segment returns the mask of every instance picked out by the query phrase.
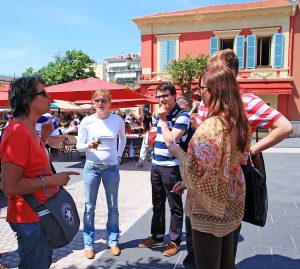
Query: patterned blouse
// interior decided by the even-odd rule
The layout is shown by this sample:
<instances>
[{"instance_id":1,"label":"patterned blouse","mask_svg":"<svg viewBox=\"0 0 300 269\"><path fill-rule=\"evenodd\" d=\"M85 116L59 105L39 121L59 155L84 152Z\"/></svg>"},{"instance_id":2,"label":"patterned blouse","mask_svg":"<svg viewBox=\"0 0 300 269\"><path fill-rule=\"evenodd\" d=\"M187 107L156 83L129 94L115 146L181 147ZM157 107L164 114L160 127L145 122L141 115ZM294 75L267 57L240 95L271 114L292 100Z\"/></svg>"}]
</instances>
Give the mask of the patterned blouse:
<instances>
[{"instance_id":1,"label":"patterned blouse","mask_svg":"<svg viewBox=\"0 0 300 269\"><path fill-rule=\"evenodd\" d=\"M180 162L180 169L183 180L188 189L188 194L185 206L185 212L191 218L192 228L199 231L212 234L217 237L221 237L226 235L235 230L241 223L244 211L245 195L245 183L243 173L239 163L245 163L247 159L247 154L241 154L237 147L231 144L229 133L225 132L221 120L216 115L205 120L197 129L190 142L188 153L180 151L178 159Z\"/></svg>"}]
</instances>

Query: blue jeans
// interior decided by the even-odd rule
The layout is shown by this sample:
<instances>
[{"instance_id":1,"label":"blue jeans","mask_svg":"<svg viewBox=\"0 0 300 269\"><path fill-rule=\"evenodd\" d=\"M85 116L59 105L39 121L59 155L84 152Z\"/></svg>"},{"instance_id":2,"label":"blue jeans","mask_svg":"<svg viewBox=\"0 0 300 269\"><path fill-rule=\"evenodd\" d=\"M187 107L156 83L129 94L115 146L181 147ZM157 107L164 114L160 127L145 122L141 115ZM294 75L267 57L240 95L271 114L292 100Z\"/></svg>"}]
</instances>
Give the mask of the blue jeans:
<instances>
[{"instance_id":1,"label":"blue jeans","mask_svg":"<svg viewBox=\"0 0 300 269\"><path fill-rule=\"evenodd\" d=\"M12 230L16 233L18 244L18 251L20 259L19 269L48 269L52 262L52 257L53 251L49 244L45 234L41 226L40 222L36 222L32 223L10 223Z\"/></svg>"},{"instance_id":2,"label":"blue jeans","mask_svg":"<svg viewBox=\"0 0 300 269\"><path fill-rule=\"evenodd\" d=\"M87 162L85 165L83 173L84 187L84 195L85 203L84 220L83 237L84 239L85 249L94 249L94 244L95 228L94 226L95 210L98 192L101 181L102 179L104 187L106 196L108 211L108 219L106 225L108 239L107 246L115 246L118 244L119 234L119 223L118 200L118 191L120 178L118 165L100 165Z\"/></svg>"}]
</instances>

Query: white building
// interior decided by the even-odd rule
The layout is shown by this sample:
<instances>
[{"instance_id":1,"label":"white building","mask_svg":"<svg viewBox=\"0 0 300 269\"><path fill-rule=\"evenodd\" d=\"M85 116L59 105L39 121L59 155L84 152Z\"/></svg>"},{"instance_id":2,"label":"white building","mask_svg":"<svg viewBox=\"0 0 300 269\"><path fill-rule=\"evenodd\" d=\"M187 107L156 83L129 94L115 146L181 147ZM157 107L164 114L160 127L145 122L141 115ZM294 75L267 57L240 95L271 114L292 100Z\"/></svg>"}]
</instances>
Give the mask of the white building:
<instances>
[{"instance_id":1,"label":"white building","mask_svg":"<svg viewBox=\"0 0 300 269\"><path fill-rule=\"evenodd\" d=\"M121 84L128 84L132 83L135 84L138 79L139 79L141 75L140 58L140 54L137 54L132 53L128 54L125 54L105 59L107 63L106 65L107 81L111 82L115 82Z\"/></svg>"}]
</instances>

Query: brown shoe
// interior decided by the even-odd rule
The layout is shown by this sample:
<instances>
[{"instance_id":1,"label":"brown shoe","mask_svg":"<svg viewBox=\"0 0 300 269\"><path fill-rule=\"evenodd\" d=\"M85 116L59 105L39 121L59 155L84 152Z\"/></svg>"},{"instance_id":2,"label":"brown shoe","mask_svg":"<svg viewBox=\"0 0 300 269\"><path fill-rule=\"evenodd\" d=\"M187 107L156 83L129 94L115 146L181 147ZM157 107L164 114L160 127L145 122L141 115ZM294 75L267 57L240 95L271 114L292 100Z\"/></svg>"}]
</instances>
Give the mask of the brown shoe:
<instances>
[{"instance_id":1,"label":"brown shoe","mask_svg":"<svg viewBox=\"0 0 300 269\"><path fill-rule=\"evenodd\" d=\"M173 242L170 242L166 248L163 253L163 255L169 257L177 254L180 249L180 246Z\"/></svg>"},{"instance_id":2,"label":"brown shoe","mask_svg":"<svg viewBox=\"0 0 300 269\"><path fill-rule=\"evenodd\" d=\"M121 248L120 250L119 246L112 246L110 247L112 255L115 256L119 256L121 253Z\"/></svg>"},{"instance_id":3,"label":"brown shoe","mask_svg":"<svg viewBox=\"0 0 300 269\"><path fill-rule=\"evenodd\" d=\"M144 240L140 243L139 242L138 247L143 248L147 248L156 246L160 246L163 245L163 242L159 242L154 240L152 237L148 237L148 238Z\"/></svg>"},{"instance_id":4,"label":"brown shoe","mask_svg":"<svg viewBox=\"0 0 300 269\"><path fill-rule=\"evenodd\" d=\"M94 250L90 250L88 249L86 250L85 251L85 256L89 259L94 259L95 255L95 251Z\"/></svg>"}]
</instances>

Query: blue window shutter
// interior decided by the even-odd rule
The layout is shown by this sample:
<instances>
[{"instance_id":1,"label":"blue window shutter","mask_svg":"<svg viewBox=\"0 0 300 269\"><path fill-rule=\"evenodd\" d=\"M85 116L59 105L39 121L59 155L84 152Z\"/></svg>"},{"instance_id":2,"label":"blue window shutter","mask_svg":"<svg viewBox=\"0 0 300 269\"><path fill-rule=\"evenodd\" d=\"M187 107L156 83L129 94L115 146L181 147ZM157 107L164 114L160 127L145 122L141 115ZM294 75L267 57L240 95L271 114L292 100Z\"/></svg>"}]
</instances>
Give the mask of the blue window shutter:
<instances>
[{"instance_id":1,"label":"blue window shutter","mask_svg":"<svg viewBox=\"0 0 300 269\"><path fill-rule=\"evenodd\" d=\"M210 57L216 52L219 50L219 38L217 37L211 37L210 40Z\"/></svg>"},{"instance_id":2,"label":"blue window shutter","mask_svg":"<svg viewBox=\"0 0 300 269\"><path fill-rule=\"evenodd\" d=\"M168 62L172 60L176 59L176 41L174 40L169 40L168 43L168 55L167 60Z\"/></svg>"},{"instance_id":3,"label":"blue window shutter","mask_svg":"<svg viewBox=\"0 0 300 269\"><path fill-rule=\"evenodd\" d=\"M247 68L255 68L256 64L256 36L254 35L250 35L248 36L247 37L247 57L246 64Z\"/></svg>"},{"instance_id":4,"label":"blue window shutter","mask_svg":"<svg viewBox=\"0 0 300 269\"><path fill-rule=\"evenodd\" d=\"M281 33L277 33L275 34L274 35L275 50L274 55L274 67L279 67L277 68L283 67L284 45L284 35Z\"/></svg>"},{"instance_id":5,"label":"blue window shutter","mask_svg":"<svg viewBox=\"0 0 300 269\"><path fill-rule=\"evenodd\" d=\"M160 71L164 71L166 69L166 65L168 61L168 41L161 41L160 44Z\"/></svg>"},{"instance_id":6,"label":"blue window shutter","mask_svg":"<svg viewBox=\"0 0 300 269\"><path fill-rule=\"evenodd\" d=\"M239 69L244 69L244 36L236 36L236 54L239 61Z\"/></svg>"}]
</instances>

